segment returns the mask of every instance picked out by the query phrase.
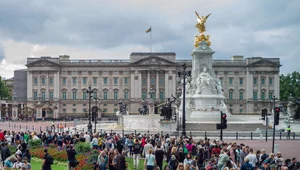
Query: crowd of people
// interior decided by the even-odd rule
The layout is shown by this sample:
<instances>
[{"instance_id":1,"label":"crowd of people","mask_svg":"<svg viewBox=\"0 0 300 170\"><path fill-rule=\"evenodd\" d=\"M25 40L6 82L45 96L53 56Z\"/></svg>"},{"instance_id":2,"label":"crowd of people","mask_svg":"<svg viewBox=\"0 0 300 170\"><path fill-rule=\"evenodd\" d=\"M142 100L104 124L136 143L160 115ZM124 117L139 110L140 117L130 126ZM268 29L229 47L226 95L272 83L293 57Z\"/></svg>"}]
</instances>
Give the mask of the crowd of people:
<instances>
[{"instance_id":1,"label":"crowd of people","mask_svg":"<svg viewBox=\"0 0 300 170\"><path fill-rule=\"evenodd\" d=\"M79 142L86 142L90 144L92 149L99 150L99 155L95 165L94 169L105 170L115 170L140 169L141 166L148 170L235 170L239 169L244 170L252 170L256 169L269 170L300 170L300 162L295 158L285 158L280 152L276 153L266 153L266 149L256 150L242 143L233 142L227 143L218 140L202 139L197 140L190 137L180 137L176 138L168 135L152 134L153 135L143 134L127 134L123 135L115 133L92 134L79 132L75 134L71 134L67 132L55 133L51 132L31 133L24 132L13 133L2 131L0 132L1 152L1 156L4 168L31 169L30 162L31 156L27 145L29 140L42 139L43 145L47 146L51 143L55 144L59 147L65 147L68 155L68 169L74 170L78 163L76 160L76 152L74 145ZM54 159L47 153L47 149L44 149L44 158L41 170L49 170ZM17 150L13 152L12 157L8 145L13 145L17 146ZM133 167L129 167L129 162L125 162L127 157L132 158L132 162ZM143 159L144 164L140 165Z\"/></svg>"}]
</instances>

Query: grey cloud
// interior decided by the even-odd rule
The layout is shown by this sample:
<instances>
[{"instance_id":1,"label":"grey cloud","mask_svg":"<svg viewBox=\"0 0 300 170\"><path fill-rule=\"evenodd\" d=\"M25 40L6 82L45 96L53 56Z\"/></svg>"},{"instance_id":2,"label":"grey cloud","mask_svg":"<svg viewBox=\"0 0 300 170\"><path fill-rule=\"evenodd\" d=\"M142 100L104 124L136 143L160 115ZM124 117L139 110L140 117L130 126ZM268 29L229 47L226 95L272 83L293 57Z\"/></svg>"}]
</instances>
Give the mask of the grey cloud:
<instances>
[{"instance_id":1,"label":"grey cloud","mask_svg":"<svg viewBox=\"0 0 300 170\"><path fill-rule=\"evenodd\" d=\"M194 10L198 10L201 15L205 15L211 12L212 14L207 22L207 32L211 35L212 47L216 52L215 57L221 59L229 59L231 55L239 54L249 57L258 55L270 57L298 55L294 49L298 48L300 41L297 37L299 37L300 31L290 28L300 23L300 1L292 0L288 2L279 0L267 1L255 0L257 1L229 1L221 5L206 5L202 2L197 0L192 2L170 1L170 3L178 3L177 8L171 4L154 1L152 3L144 4L140 1L126 3L122 1L112 1L114 2L89 0L83 1L66 0L62 1L55 0L51 1L27 0L22 0L18 3L11 1L0 1L0 39L13 39L17 41L24 41L36 44L49 44L74 46L82 48L90 47L101 49L112 49L127 44L132 44L148 46L150 45L149 35L144 32L151 24L153 30L152 39L153 46L162 46L163 51L171 51L176 52L179 58L189 58L193 45L194 35L198 33L195 27L196 21ZM256 37L256 32L269 30L281 28L287 31L282 35L270 35L270 40L263 41ZM219 3L219 1L213 1L210 3ZM214 6L208 9L207 6Z\"/></svg>"}]
</instances>

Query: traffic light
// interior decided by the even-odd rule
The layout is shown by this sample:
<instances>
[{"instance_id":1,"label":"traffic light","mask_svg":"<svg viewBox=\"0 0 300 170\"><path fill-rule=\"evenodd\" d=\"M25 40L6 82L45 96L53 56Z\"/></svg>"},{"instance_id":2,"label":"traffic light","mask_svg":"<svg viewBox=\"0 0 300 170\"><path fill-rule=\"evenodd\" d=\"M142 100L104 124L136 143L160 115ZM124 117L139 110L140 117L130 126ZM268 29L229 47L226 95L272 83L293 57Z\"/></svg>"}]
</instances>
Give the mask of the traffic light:
<instances>
[{"instance_id":1,"label":"traffic light","mask_svg":"<svg viewBox=\"0 0 300 170\"><path fill-rule=\"evenodd\" d=\"M262 109L261 114L261 119L264 120L266 119L267 113L267 109Z\"/></svg>"},{"instance_id":2,"label":"traffic light","mask_svg":"<svg viewBox=\"0 0 300 170\"><path fill-rule=\"evenodd\" d=\"M227 115L225 113L221 112L221 123L222 129L226 129L227 127Z\"/></svg>"},{"instance_id":3,"label":"traffic light","mask_svg":"<svg viewBox=\"0 0 300 170\"><path fill-rule=\"evenodd\" d=\"M279 121L280 109L279 107L275 107L275 111L274 115L275 113L274 117L274 121L275 125L279 125Z\"/></svg>"}]
</instances>

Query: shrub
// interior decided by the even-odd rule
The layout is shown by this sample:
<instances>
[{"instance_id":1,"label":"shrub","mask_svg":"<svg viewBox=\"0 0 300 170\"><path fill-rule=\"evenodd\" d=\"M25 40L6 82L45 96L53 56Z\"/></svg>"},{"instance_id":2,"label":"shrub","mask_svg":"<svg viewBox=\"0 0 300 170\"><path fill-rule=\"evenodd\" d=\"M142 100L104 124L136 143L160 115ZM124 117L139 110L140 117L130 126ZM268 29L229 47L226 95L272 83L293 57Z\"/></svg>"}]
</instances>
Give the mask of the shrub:
<instances>
[{"instance_id":1,"label":"shrub","mask_svg":"<svg viewBox=\"0 0 300 170\"><path fill-rule=\"evenodd\" d=\"M12 145L8 145L9 150L13 153L15 153L17 151L17 147Z\"/></svg>"},{"instance_id":2,"label":"shrub","mask_svg":"<svg viewBox=\"0 0 300 170\"><path fill-rule=\"evenodd\" d=\"M90 164L93 164L97 162L98 157L99 153L98 150L91 150L93 151L89 154L91 155L88 155L88 160L86 161Z\"/></svg>"},{"instance_id":3,"label":"shrub","mask_svg":"<svg viewBox=\"0 0 300 170\"><path fill-rule=\"evenodd\" d=\"M85 153L90 151L91 149L90 143L84 142L80 142L76 144L75 147L76 152L81 153Z\"/></svg>"},{"instance_id":4,"label":"shrub","mask_svg":"<svg viewBox=\"0 0 300 170\"><path fill-rule=\"evenodd\" d=\"M29 147L33 149L36 148L38 148L42 146L42 142L41 139L36 139L34 140L29 140Z\"/></svg>"}]
</instances>

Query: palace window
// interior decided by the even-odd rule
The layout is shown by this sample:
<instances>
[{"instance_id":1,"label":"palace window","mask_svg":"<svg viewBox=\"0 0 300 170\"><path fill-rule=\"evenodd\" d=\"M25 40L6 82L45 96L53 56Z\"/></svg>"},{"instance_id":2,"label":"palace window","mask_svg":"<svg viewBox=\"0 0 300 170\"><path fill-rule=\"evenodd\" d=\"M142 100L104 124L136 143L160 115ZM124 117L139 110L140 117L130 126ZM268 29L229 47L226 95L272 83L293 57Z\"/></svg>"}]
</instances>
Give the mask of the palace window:
<instances>
[{"instance_id":1,"label":"palace window","mask_svg":"<svg viewBox=\"0 0 300 170\"><path fill-rule=\"evenodd\" d=\"M229 85L232 85L233 83L233 78L231 76L229 79Z\"/></svg>"},{"instance_id":2,"label":"palace window","mask_svg":"<svg viewBox=\"0 0 300 170\"><path fill-rule=\"evenodd\" d=\"M118 92L116 90L114 93L114 100L117 100L118 98Z\"/></svg>"},{"instance_id":3,"label":"palace window","mask_svg":"<svg viewBox=\"0 0 300 170\"><path fill-rule=\"evenodd\" d=\"M147 81L146 78L142 78L142 85L145 86L147 85Z\"/></svg>"},{"instance_id":4,"label":"palace window","mask_svg":"<svg viewBox=\"0 0 300 170\"><path fill-rule=\"evenodd\" d=\"M104 85L107 85L108 83L108 78L106 77L104 77L103 80Z\"/></svg>"},{"instance_id":5,"label":"palace window","mask_svg":"<svg viewBox=\"0 0 300 170\"><path fill-rule=\"evenodd\" d=\"M65 100L66 100L66 92L64 92L66 91L62 92L62 99Z\"/></svg>"},{"instance_id":6,"label":"palace window","mask_svg":"<svg viewBox=\"0 0 300 170\"><path fill-rule=\"evenodd\" d=\"M67 84L67 79L64 77L63 79L62 77L63 85L65 85Z\"/></svg>"},{"instance_id":7,"label":"palace window","mask_svg":"<svg viewBox=\"0 0 300 170\"><path fill-rule=\"evenodd\" d=\"M240 91L239 94L239 100L243 100L244 99L243 96L243 91Z\"/></svg>"},{"instance_id":8,"label":"palace window","mask_svg":"<svg viewBox=\"0 0 300 170\"><path fill-rule=\"evenodd\" d=\"M253 84L256 85L257 85L257 78L253 78Z\"/></svg>"},{"instance_id":9,"label":"palace window","mask_svg":"<svg viewBox=\"0 0 300 170\"><path fill-rule=\"evenodd\" d=\"M273 83L273 78L269 78L269 85L272 85Z\"/></svg>"},{"instance_id":10,"label":"palace window","mask_svg":"<svg viewBox=\"0 0 300 170\"><path fill-rule=\"evenodd\" d=\"M243 85L243 78L240 78L240 85Z\"/></svg>"},{"instance_id":11,"label":"palace window","mask_svg":"<svg viewBox=\"0 0 300 170\"><path fill-rule=\"evenodd\" d=\"M261 100L265 100L265 91L261 91Z\"/></svg>"},{"instance_id":12,"label":"palace window","mask_svg":"<svg viewBox=\"0 0 300 170\"><path fill-rule=\"evenodd\" d=\"M83 100L87 100L87 92L85 90L83 93Z\"/></svg>"},{"instance_id":13,"label":"palace window","mask_svg":"<svg viewBox=\"0 0 300 170\"><path fill-rule=\"evenodd\" d=\"M164 84L164 78L160 78L159 83L162 87Z\"/></svg>"},{"instance_id":14,"label":"palace window","mask_svg":"<svg viewBox=\"0 0 300 170\"><path fill-rule=\"evenodd\" d=\"M76 85L77 83L77 78L75 77L72 78L73 85Z\"/></svg>"},{"instance_id":15,"label":"palace window","mask_svg":"<svg viewBox=\"0 0 300 170\"><path fill-rule=\"evenodd\" d=\"M46 98L46 94L44 90L42 93L42 100L45 100Z\"/></svg>"},{"instance_id":16,"label":"palace window","mask_svg":"<svg viewBox=\"0 0 300 170\"><path fill-rule=\"evenodd\" d=\"M151 78L151 85L155 85L155 78Z\"/></svg>"},{"instance_id":17,"label":"palace window","mask_svg":"<svg viewBox=\"0 0 300 170\"><path fill-rule=\"evenodd\" d=\"M97 77L93 77L93 84L96 85L97 85Z\"/></svg>"},{"instance_id":18,"label":"palace window","mask_svg":"<svg viewBox=\"0 0 300 170\"><path fill-rule=\"evenodd\" d=\"M145 100L146 100L147 96L147 92L143 91L142 92L142 99Z\"/></svg>"},{"instance_id":19,"label":"palace window","mask_svg":"<svg viewBox=\"0 0 300 170\"><path fill-rule=\"evenodd\" d=\"M52 100L53 100L53 91L49 91L49 99Z\"/></svg>"},{"instance_id":20,"label":"palace window","mask_svg":"<svg viewBox=\"0 0 300 170\"><path fill-rule=\"evenodd\" d=\"M37 91L34 91L34 100L37 100L38 96Z\"/></svg>"},{"instance_id":21,"label":"palace window","mask_svg":"<svg viewBox=\"0 0 300 170\"><path fill-rule=\"evenodd\" d=\"M49 84L52 85L53 85L53 78L51 76L49 79Z\"/></svg>"},{"instance_id":22,"label":"palace window","mask_svg":"<svg viewBox=\"0 0 300 170\"><path fill-rule=\"evenodd\" d=\"M82 78L83 84L84 85L88 84L87 83L87 77L84 77Z\"/></svg>"},{"instance_id":23,"label":"palace window","mask_svg":"<svg viewBox=\"0 0 300 170\"><path fill-rule=\"evenodd\" d=\"M34 78L34 85L37 85L38 83L38 78Z\"/></svg>"},{"instance_id":24,"label":"palace window","mask_svg":"<svg viewBox=\"0 0 300 170\"><path fill-rule=\"evenodd\" d=\"M105 91L103 93L103 99L106 100L108 99L108 93L109 92Z\"/></svg>"},{"instance_id":25,"label":"palace window","mask_svg":"<svg viewBox=\"0 0 300 170\"><path fill-rule=\"evenodd\" d=\"M273 100L273 91L269 91L269 100Z\"/></svg>"},{"instance_id":26,"label":"palace window","mask_svg":"<svg viewBox=\"0 0 300 170\"><path fill-rule=\"evenodd\" d=\"M44 85L45 85L45 78L41 78L41 84Z\"/></svg>"},{"instance_id":27,"label":"palace window","mask_svg":"<svg viewBox=\"0 0 300 170\"><path fill-rule=\"evenodd\" d=\"M160 100L164 100L164 92L162 90L160 93Z\"/></svg>"},{"instance_id":28,"label":"palace window","mask_svg":"<svg viewBox=\"0 0 300 170\"><path fill-rule=\"evenodd\" d=\"M261 78L261 84L264 85L265 83L265 78Z\"/></svg>"},{"instance_id":29,"label":"palace window","mask_svg":"<svg viewBox=\"0 0 300 170\"><path fill-rule=\"evenodd\" d=\"M253 100L255 100L256 102L257 98L257 91L253 91Z\"/></svg>"},{"instance_id":30,"label":"palace window","mask_svg":"<svg viewBox=\"0 0 300 170\"><path fill-rule=\"evenodd\" d=\"M128 91L125 91L124 94L124 98L125 100L129 99Z\"/></svg>"},{"instance_id":31,"label":"palace window","mask_svg":"<svg viewBox=\"0 0 300 170\"><path fill-rule=\"evenodd\" d=\"M229 100L233 100L233 91L229 91Z\"/></svg>"},{"instance_id":32,"label":"palace window","mask_svg":"<svg viewBox=\"0 0 300 170\"><path fill-rule=\"evenodd\" d=\"M77 95L76 91L73 91L72 94L72 99L75 100L77 99Z\"/></svg>"},{"instance_id":33,"label":"palace window","mask_svg":"<svg viewBox=\"0 0 300 170\"><path fill-rule=\"evenodd\" d=\"M116 77L114 77L114 85L117 85L118 83L118 78Z\"/></svg>"},{"instance_id":34,"label":"palace window","mask_svg":"<svg viewBox=\"0 0 300 170\"><path fill-rule=\"evenodd\" d=\"M124 78L124 85L128 85L128 78L126 78L128 77Z\"/></svg>"}]
</instances>

